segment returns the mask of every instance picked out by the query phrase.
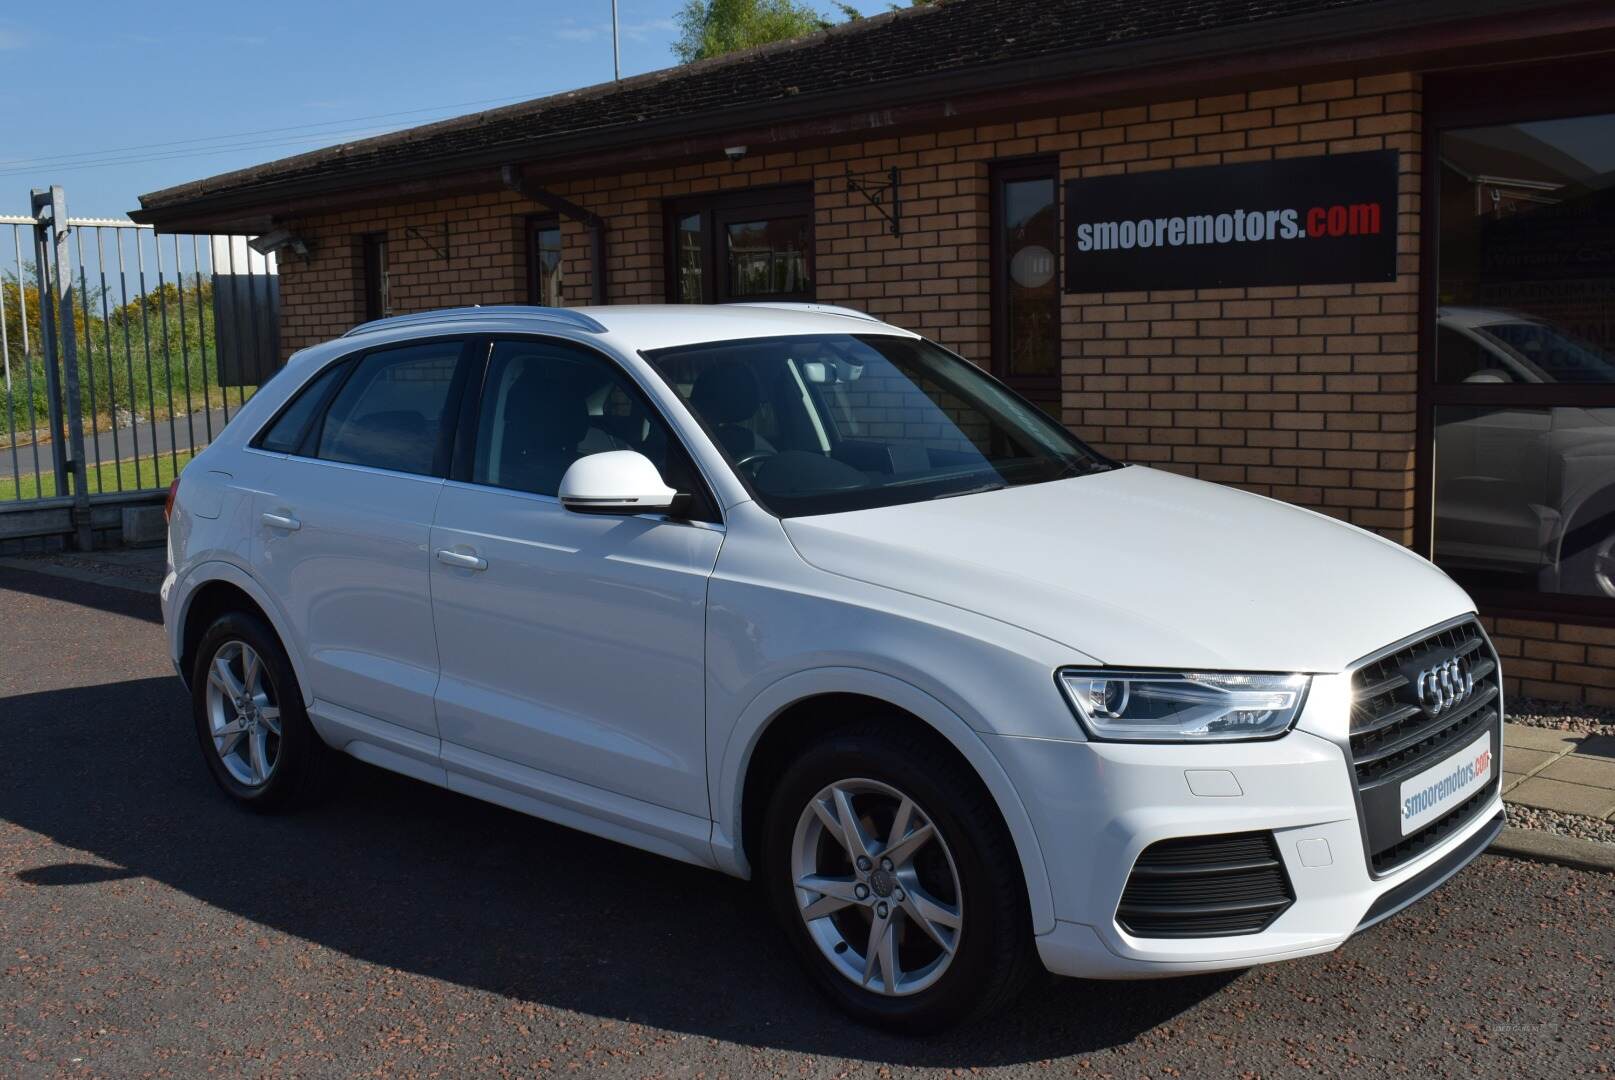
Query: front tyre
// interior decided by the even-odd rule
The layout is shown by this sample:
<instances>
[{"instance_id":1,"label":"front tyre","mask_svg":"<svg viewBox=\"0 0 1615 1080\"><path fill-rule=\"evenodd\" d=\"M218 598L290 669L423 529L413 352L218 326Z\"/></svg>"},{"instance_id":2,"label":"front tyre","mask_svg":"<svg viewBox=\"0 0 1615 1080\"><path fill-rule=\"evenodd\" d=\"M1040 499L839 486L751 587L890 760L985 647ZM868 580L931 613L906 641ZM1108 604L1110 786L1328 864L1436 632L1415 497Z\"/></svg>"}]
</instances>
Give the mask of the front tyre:
<instances>
[{"instance_id":1,"label":"front tyre","mask_svg":"<svg viewBox=\"0 0 1615 1080\"><path fill-rule=\"evenodd\" d=\"M870 728L835 734L798 757L782 777L768 810L762 870L772 906L811 977L839 1006L861 1021L913 1033L929 1032L978 1018L1010 1003L1037 969L1021 868L1007 830L979 779L948 750L904 733Z\"/></svg>"},{"instance_id":2,"label":"front tyre","mask_svg":"<svg viewBox=\"0 0 1615 1080\"><path fill-rule=\"evenodd\" d=\"M333 755L316 734L304 710L301 692L289 660L276 635L259 617L241 611L223 615L208 628L198 647L191 679L193 716L202 753L217 784L238 802L254 809L276 809L307 801L322 792Z\"/></svg>"}]
</instances>

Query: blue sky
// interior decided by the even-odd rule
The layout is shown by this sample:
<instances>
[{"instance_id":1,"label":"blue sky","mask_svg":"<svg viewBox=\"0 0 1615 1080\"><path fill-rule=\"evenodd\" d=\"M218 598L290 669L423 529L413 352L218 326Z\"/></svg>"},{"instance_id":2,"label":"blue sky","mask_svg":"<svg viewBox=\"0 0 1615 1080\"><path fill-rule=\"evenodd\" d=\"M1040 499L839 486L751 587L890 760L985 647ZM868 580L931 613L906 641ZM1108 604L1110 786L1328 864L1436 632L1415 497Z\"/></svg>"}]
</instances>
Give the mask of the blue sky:
<instances>
[{"instance_id":1,"label":"blue sky","mask_svg":"<svg viewBox=\"0 0 1615 1080\"><path fill-rule=\"evenodd\" d=\"M516 0L348 2L344 0L155 0L143 4L58 1L0 7L0 213L25 213L30 187L62 183L74 216L123 216L144 192L349 139L608 80L612 72L609 0ZM679 0L619 0L624 76L669 66ZM887 6L872 1L861 6L871 15Z\"/></svg>"}]
</instances>

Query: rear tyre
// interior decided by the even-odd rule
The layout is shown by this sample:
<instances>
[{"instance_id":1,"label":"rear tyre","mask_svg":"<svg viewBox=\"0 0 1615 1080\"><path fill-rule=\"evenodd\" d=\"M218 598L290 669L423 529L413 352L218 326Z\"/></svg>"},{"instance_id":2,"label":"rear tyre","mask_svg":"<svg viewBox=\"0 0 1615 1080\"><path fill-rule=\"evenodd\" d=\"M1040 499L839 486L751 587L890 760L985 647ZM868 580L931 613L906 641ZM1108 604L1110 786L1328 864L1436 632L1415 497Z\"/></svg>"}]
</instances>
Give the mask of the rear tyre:
<instances>
[{"instance_id":1,"label":"rear tyre","mask_svg":"<svg viewBox=\"0 0 1615 1080\"><path fill-rule=\"evenodd\" d=\"M795 759L780 779L767 811L761 873L772 908L811 978L840 1008L862 1022L910 1033L926 1033L976 1020L1010 1004L1041 967L1035 955L1022 870L1010 836L981 781L950 752L926 739L873 726L833 734Z\"/></svg>"},{"instance_id":2,"label":"rear tyre","mask_svg":"<svg viewBox=\"0 0 1615 1080\"><path fill-rule=\"evenodd\" d=\"M303 706L301 691L287 655L277 637L261 618L243 611L222 615L208 628L199 645L191 676L194 720L202 754L217 784L238 803L257 810L279 809L307 803L323 793L335 756L314 731Z\"/></svg>"}]
</instances>

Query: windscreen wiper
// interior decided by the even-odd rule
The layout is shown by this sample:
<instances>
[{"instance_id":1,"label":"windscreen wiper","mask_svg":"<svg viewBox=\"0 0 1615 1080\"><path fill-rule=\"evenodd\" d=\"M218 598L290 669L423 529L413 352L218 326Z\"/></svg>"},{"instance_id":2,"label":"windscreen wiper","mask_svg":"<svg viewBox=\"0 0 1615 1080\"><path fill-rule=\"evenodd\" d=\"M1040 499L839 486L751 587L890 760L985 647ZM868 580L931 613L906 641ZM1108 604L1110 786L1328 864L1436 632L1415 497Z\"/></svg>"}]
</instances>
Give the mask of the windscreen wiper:
<instances>
[{"instance_id":1,"label":"windscreen wiper","mask_svg":"<svg viewBox=\"0 0 1615 1080\"><path fill-rule=\"evenodd\" d=\"M942 493L931 497L931 501L1001 490L1009 486L1002 482L994 482L973 488L957 491Z\"/></svg>"}]
</instances>

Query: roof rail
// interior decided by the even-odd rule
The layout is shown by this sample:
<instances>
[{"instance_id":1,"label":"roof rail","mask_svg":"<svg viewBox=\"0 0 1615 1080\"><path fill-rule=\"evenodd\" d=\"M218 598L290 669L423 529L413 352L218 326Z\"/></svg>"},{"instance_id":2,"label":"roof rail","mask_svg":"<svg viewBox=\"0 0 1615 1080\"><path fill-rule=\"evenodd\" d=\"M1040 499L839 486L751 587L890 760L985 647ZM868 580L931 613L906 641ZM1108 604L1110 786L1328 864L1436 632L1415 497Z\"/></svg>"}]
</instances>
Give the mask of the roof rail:
<instances>
[{"instance_id":1,"label":"roof rail","mask_svg":"<svg viewBox=\"0 0 1615 1080\"><path fill-rule=\"evenodd\" d=\"M728 306L757 307L775 309L804 311L836 315L879 323L880 319L861 311L849 307L803 301L740 301Z\"/></svg>"},{"instance_id":2,"label":"roof rail","mask_svg":"<svg viewBox=\"0 0 1615 1080\"><path fill-rule=\"evenodd\" d=\"M563 308L510 304L446 308L388 317L357 324L341 336L346 338L371 332L423 323L497 317L514 315L563 324L592 333L606 332L605 326L582 312Z\"/></svg>"}]
</instances>

